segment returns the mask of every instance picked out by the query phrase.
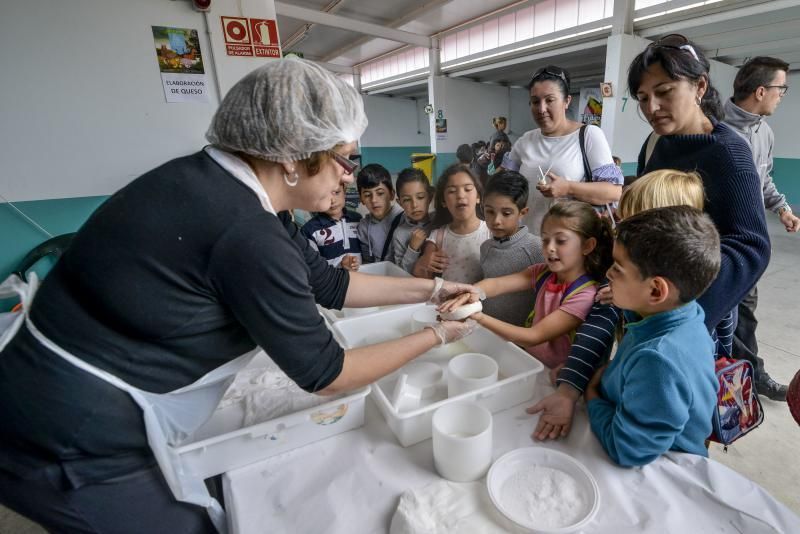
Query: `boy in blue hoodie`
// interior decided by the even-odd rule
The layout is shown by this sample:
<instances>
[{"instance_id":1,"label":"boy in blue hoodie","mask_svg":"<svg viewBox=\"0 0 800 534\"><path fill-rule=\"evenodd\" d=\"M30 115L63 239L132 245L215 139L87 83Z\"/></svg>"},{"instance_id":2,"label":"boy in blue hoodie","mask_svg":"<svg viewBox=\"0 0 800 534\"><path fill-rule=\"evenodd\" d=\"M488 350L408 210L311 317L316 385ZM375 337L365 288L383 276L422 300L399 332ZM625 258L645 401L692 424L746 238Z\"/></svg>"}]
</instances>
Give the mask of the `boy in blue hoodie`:
<instances>
[{"instance_id":1,"label":"boy in blue hoodie","mask_svg":"<svg viewBox=\"0 0 800 534\"><path fill-rule=\"evenodd\" d=\"M694 300L704 292L717 275L720 265L720 244L718 232L708 216L690 206L675 206L644 211L619 223L613 253L614 263L607 273L615 305L625 310L626 330L615 356L606 368L596 372L585 392L591 428L612 460L622 466L646 465L667 451L672 450L708 456L705 441L710 434L713 411L716 405L718 384L714 367L714 345L704 323L704 311Z\"/></svg>"}]
</instances>

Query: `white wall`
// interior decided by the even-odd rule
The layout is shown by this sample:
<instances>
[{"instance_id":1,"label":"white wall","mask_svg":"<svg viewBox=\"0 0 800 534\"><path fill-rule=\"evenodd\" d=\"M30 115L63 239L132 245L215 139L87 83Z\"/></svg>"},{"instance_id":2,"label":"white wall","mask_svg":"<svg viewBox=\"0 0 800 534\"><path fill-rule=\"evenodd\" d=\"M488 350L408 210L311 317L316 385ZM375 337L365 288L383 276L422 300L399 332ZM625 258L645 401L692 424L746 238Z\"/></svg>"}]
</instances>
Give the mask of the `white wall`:
<instances>
[{"instance_id":1,"label":"white wall","mask_svg":"<svg viewBox=\"0 0 800 534\"><path fill-rule=\"evenodd\" d=\"M428 116L423 112L426 103L423 99L416 101L403 98L376 96L364 96L364 104L369 123L361 139L361 146L370 147L430 146L430 139Z\"/></svg>"},{"instance_id":2,"label":"white wall","mask_svg":"<svg viewBox=\"0 0 800 534\"><path fill-rule=\"evenodd\" d=\"M507 130L511 139L512 143L527 131L537 128L531 113L529 103L529 91L525 89L514 88L509 91L509 115L508 113L509 125Z\"/></svg>"},{"instance_id":3,"label":"white wall","mask_svg":"<svg viewBox=\"0 0 800 534\"><path fill-rule=\"evenodd\" d=\"M243 75L270 59L229 57L219 45L213 54L208 36L210 30L215 40L221 40L220 15L274 18L274 0L215 0L208 18L193 9L189 0L74 0L57 2L50 0L3 0L0 10L0 68L2 72L2 94L0 100L0 161L4 162L0 178L0 194L11 200L36 200L104 195L110 194L144 172L168 160L197 150L205 144L204 135L219 101L218 82L225 91ZM198 30L209 98L207 103L166 103L156 56L151 26L169 26ZM216 68L221 69L222 79L218 81Z\"/></svg>"},{"instance_id":4,"label":"white wall","mask_svg":"<svg viewBox=\"0 0 800 534\"><path fill-rule=\"evenodd\" d=\"M800 159L800 145L797 141L797 127L800 116L800 73L792 73L787 78L787 83L790 87L789 91L783 98L777 109L776 113L766 120L772 128L775 135L774 157Z\"/></svg>"},{"instance_id":5,"label":"white wall","mask_svg":"<svg viewBox=\"0 0 800 534\"><path fill-rule=\"evenodd\" d=\"M12 200L26 200L103 195L113 192L143 172L167 160L203 147L204 135L217 102L203 14L192 11L189 3L158 0L85 0L62 2L43 0L14 0L4 2L0 19L0 68L3 72L0 105L0 159L4 163L0 177L0 193ZM166 104L151 29L152 24L198 29L211 94L208 103Z\"/></svg>"}]
</instances>

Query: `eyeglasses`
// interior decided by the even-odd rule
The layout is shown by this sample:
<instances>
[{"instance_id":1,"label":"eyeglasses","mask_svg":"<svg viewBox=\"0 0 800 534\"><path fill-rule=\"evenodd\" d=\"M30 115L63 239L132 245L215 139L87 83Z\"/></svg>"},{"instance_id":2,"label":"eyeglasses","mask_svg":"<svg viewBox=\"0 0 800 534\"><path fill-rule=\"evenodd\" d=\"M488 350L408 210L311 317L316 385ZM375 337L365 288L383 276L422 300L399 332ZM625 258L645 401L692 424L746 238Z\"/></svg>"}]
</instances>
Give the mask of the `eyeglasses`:
<instances>
[{"instance_id":1,"label":"eyeglasses","mask_svg":"<svg viewBox=\"0 0 800 534\"><path fill-rule=\"evenodd\" d=\"M562 70L552 70L556 68L548 66L540 69L536 71L531 79L530 85L539 78L546 76L552 76L558 78L563 81L566 87L569 88L569 83L566 76L565 72Z\"/></svg>"},{"instance_id":2,"label":"eyeglasses","mask_svg":"<svg viewBox=\"0 0 800 534\"><path fill-rule=\"evenodd\" d=\"M331 155L334 160L343 168L346 175L351 175L355 170L358 166L357 162L352 161L346 157L338 153L333 150L326 151Z\"/></svg>"},{"instance_id":3,"label":"eyeglasses","mask_svg":"<svg viewBox=\"0 0 800 534\"><path fill-rule=\"evenodd\" d=\"M789 86L787 85L766 85L763 87L768 88L775 88L779 89L779 96L783 97L788 92Z\"/></svg>"},{"instance_id":4,"label":"eyeglasses","mask_svg":"<svg viewBox=\"0 0 800 534\"><path fill-rule=\"evenodd\" d=\"M700 61L697 53L686 37L680 34L669 34L649 45L648 48L666 48L680 50L689 52L696 61Z\"/></svg>"}]
</instances>

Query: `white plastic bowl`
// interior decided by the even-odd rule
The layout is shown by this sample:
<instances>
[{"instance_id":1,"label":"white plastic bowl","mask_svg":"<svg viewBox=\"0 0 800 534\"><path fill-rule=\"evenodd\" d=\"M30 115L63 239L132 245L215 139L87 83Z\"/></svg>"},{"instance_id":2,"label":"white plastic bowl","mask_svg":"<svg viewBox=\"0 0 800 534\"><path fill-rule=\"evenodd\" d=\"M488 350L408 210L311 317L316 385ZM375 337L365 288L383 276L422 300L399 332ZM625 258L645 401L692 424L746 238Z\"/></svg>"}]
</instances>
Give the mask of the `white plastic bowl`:
<instances>
[{"instance_id":1,"label":"white plastic bowl","mask_svg":"<svg viewBox=\"0 0 800 534\"><path fill-rule=\"evenodd\" d=\"M487 475L488 492L492 502L501 514L518 526L542 534L561 534L575 531L585 527L597 513L600 499L598 485L592 474L584 465L568 455L558 451L542 447L528 447L514 450L504 455L493 464ZM585 498L583 509L576 520L569 524L557 527L538 525L528 517L513 513L530 495L518 492L513 495L512 499L520 499L516 502L508 502L509 497L502 492L504 484L512 477L535 466L545 467L562 471L574 479L582 490Z\"/></svg>"},{"instance_id":2,"label":"white plastic bowl","mask_svg":"<svg viewBox=\"0 0 800 534\"><path fill-rule=\"evenodd\" d=\"M381 307L374 306L376 307L352 308L343 308L342 311L343 316L347 318L352 317L356 317L375 313L381 310Z\"/></svg>"}]
</instances>

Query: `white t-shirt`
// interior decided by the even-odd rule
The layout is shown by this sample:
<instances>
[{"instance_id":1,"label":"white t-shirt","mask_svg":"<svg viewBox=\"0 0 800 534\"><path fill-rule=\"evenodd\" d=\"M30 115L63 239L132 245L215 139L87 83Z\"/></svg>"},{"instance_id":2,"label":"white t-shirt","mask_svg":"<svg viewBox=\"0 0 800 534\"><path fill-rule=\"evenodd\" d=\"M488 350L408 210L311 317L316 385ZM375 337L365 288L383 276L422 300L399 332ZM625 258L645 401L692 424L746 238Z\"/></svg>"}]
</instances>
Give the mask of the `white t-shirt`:
<instances>
[{"instance_id":1,"label":"white t-shirt","mask_svg":"<svg viewBox=\"0 0 800 534\"><path fill-rule=\"evenodd\" d=\"M544 174L548 170L571 181L580 182L586 181L579 141L579 129L565 136L555 137L544 136L538 128L527 132L516 141L502 166L513 170L517 170L528 179L530 186L528 205L529 211L521 223L527 225L530 232L539 235L542 219L555 200L543 196L535 187L540 179L539 166ZM585 145L589 165L593 172L593 181L605 181L622 185L624 180L621 173L614 164L611 152L602 130L598 127L591 125L586 128Z\"/></svg>"},{"instance_id":2,"label":"white t-shirt","mask_svg":"<svg viewBox=\"0 0 800 534\"><path fill-rule=\"evenodd\" d=\"M449 225L432 231L427 240L434 243L449 256L449 265L441 275L445 280L466 283L475 283L483 278L480 262L480 247L483 242L491 238L491 233L484 221L480 221L479 227L474 231L468 234L458 234L449 229Z\"/></svg>"}]
</instances>

